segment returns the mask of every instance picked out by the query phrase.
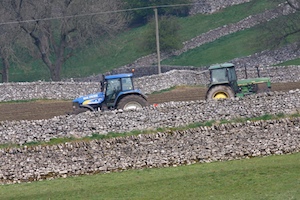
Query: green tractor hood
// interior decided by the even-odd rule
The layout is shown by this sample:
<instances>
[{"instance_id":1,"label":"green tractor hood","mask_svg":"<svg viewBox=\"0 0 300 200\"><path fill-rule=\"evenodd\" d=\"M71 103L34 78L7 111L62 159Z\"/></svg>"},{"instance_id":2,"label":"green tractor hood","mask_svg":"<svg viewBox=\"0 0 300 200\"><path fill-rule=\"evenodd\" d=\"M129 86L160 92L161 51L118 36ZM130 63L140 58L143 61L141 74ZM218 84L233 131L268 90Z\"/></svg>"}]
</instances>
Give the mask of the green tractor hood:
<instances>
[{"instance_id":1,"label":"green tractor hood","mask_svg":"<svg viewBox=\"0 0 300 200\"><path fill-rule=\"evenodd\" d=\"M237 81L238 86L246 86L252 84L266 83L267 85L267 87L271 88L271 82L270 78L266 78L262 77L260 78L256 78L246 79L242 79Z\"/></svg>"}]
</instances>

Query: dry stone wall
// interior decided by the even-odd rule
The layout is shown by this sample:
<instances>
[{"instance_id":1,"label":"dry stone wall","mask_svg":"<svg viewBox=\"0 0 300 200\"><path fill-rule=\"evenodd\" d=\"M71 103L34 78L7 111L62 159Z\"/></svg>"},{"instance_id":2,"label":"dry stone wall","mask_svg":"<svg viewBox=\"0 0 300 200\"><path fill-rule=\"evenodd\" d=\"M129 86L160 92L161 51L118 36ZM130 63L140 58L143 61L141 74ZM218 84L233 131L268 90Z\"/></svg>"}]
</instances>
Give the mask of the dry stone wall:
<instances>
[{"instance_id":1,"label":"dry stone wall","mask_svg":"<svg viewBox=\"0 0 300 200\"><path fill-rule=\"evenodd\" d=\"M166 167L198 163L246 158L261 156L275 155L299 152L300 148L300 118L295 118L291 119L287 119L229 124L215 125L211 127L203 127L181 131L173 131L154 134L134 136L104 140L96 140L89 142L74 142L51 146L24 147L22 148L0 149L0 183L14 183L34 181L44 179L51 179L57 177L63 177L86 174L103 173L131 169L135 169L159 167Z\"/></svg>"},{"instance_id":2,"label":"dry stone wall","mask_svg":"<svg viewBox=\"0 0 300 200\"><path fill-rule=\"evenodd\" d=\"M29 82L7 83L0 83L0 101L20 100L41 99L72 99L79 96L85 95L90 93L94 93L99 91L100 83L98 82L94 82L90 83L86 82L46 82L40 81L38 82Z\"/></svg>"},{"instance_id":3,"label":"dry stone wall","mask_svg":"<svg viewBox=\"0 0 300 200\"><path fill-rule=\"evenodd\" d=\"M14 143L15 144L21 144L40 141L48 141L53 138L68 137L81 137L90 136L94 133L101 134L106 134L110 132L129 132L135 130L145 130L150 129L154 130L158 128L167 127L177 127L186 125L197 122L204 122L212 120L229 120L237 118L249 118L258 117L267 114L279 114L283 113L287 114L298 113L300 110L300 89L288 92L277 92L263 93L242 98L235 98L230 100L220 101L211 101L171 102L160 104L156 107L150 106L144 109L133 111L125 111L119 110L103 112L88 112L75 115L58 116L51 119L44 120L24 121L6 121L0 122L0 144Z\"/></svg>"},{"instance_id":4,"label":"dry stone wall","mask_svg":"<svg viewBox=\"0 0 300 200\"><path fill-rule=\"evenodd\" d=\"M235 5L249 2L252 0L194 0L195 4L192 8L190 12L191 16L192 15L200 13L204 14L209 13L213 13L221 9Z\"/></svg>"},{"instance_id":5,"label":"dry stone wall","mask_svg":"<svg viewBox=\"0 0 300 200\"><path fill-rule=\"evenodd\" d=\"M37 99L73 99L80 96L98 92L100 88L99 82L94 82L95 80L92 82L46 82L4 83L0 84L0 101L22 100ZM200 71L198 70L173 70L158 75L154 75L135 78L135 82L136 88L140 88L143 93L147 94L164 89L166 89L178 85L205 85L209 83L209 74L207 70ZM261 76L270 77L272 82L300 82L300 66L281 66L279 67L259 67ZM257 77L257 73L256 68L252 67L253 68L248 68L247 72L248 78L252 78ZM241 67L237 72L239 79L245 78L245 72ZM143 68L139 69L143 71Z\"/></svg>"}]
</instances>

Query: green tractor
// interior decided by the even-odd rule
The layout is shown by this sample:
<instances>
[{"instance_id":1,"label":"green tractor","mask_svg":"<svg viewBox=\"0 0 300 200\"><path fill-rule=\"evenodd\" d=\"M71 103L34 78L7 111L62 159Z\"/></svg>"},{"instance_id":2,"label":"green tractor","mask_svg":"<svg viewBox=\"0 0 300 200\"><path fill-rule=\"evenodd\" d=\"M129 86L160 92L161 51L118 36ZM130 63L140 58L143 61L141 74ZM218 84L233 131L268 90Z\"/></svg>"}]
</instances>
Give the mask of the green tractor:
<instances>
[{"instance_id":1,"label":"green tractor","mask_svg":"<svg viewBox=\"0 0 300 200\"><path fill-rule=\"evenodd\" d=\"M236 97L241 97L262 92L266 92L270 91L271 87L271 83L270 78L266 78L260 77L258 67L257 70L259 78L237 80L236 70L234 64L230 63L225 63L221 64L214 65L209 67L210 77L210 83L208 86L208 90L206 94L206 99L222 99ZM247 72L246 75L247 78Z\"/></svg>"}]
</instances>

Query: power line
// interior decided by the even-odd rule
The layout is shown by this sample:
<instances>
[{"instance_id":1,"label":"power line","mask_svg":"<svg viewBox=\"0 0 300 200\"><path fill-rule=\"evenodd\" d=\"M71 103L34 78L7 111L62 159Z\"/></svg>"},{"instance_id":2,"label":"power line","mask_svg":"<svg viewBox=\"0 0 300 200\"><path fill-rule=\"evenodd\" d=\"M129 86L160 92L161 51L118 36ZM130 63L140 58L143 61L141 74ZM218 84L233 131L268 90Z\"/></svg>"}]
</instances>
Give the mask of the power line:
<instances>
[{"instance_id":1,"label":"power line","mask_svg":"<svg viewBox=\"0 0 300 200\"><path fill-rule=\"evenodd\" d=\"M190 6L199 4L203 4L201 3L190 3L186 4L177 4L167 5L151 6L134 8L117 10L107 11L98 12L94 13L90 13L82 14L72 15L57 17L53 17L36 19L24 20L18 21L14 21L4 22L0 23L0 25L5 25L23 23L29 23L39 21L46 21L62 19L74 18L81 17L91 16L98 15L115 13L126 12L141 10L151 9L158 8L180 7L186 6Z\"/></svg>"}]
</instances>

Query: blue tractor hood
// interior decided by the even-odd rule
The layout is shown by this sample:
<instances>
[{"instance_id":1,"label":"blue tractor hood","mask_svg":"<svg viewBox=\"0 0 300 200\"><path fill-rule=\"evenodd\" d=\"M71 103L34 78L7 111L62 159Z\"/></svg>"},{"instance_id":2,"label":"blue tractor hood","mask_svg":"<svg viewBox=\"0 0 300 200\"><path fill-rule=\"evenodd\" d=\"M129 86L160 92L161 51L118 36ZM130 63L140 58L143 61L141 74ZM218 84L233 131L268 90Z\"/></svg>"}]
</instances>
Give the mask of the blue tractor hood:
<instances>
[{"instance_id":1,"label":"blue tractor hood","mask_svg":"<svg viewBox=\"0 0 300 200\"><path fill-rule=\"evenodd\" d=\"M102 92L98 92L100 93L91 94L84 96L79 97L73 100L73 103L79 103L81 105L88 105L101 104L104 100L104 93Z\"/></svg>"}]
</instances>

